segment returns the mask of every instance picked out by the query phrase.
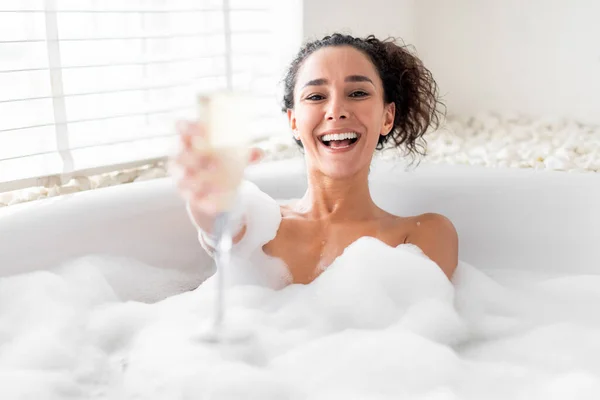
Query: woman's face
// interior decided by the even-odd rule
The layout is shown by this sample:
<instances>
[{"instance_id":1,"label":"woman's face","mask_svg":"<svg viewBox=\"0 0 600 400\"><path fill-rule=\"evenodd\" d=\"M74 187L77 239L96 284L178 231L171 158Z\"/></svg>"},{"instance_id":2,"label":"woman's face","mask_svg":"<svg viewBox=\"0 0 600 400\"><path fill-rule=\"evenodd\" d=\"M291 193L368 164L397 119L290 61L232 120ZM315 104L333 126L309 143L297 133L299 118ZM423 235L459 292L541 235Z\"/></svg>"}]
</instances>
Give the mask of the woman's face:
<instances>
[{"instance_id":1,"label":"woman's face","mask_svg":"<svg viewBox=\"0 0 600 400\"><path fill-rule=\"evenodd\" d=\"M330 178L344 178L352 176L364 169L368 169L380 135L387 135L393 127L395 109L394 103L384 104L383 85L375 67L365 54L349 46L328 47L317 50L306 59L298 72L294 92L294 109L288 110L288 117L294 136L302 142L308 167L317 169Z\"/></svg>"}]
</instances>

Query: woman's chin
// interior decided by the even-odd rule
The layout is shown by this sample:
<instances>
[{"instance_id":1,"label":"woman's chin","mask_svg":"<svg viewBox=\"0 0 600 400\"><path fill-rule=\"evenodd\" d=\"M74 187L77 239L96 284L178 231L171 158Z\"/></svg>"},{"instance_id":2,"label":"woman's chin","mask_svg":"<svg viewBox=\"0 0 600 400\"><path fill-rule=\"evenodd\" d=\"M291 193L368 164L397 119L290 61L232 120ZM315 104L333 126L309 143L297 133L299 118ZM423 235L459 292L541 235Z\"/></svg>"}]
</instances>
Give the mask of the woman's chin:
<instances>
[{"instance_id":1,"label":"woman's chin","mask_svg":"<svg viewBox=\"0 0 600 400\"><path fill-rule=\"evenodd\" d=\"M351 178L364 170L368 171L370 167L372 157L360 157L364 154L355 153L354 155L348 154L324 154L316 152L305 153L305 158L308 169L318 173L329 178L338 180Z\"/></svg>"},{"instance_id":2,"label":"woman's chin","mask_svg":"<svg viewBox=\"0 0 600 400\"><path fill-rule=\"evenodd\" d=\"M321 165L320 169L321 174L331 179L340 180L347 179L351 178L359 173L363 168L355 163L327 163L329 164Z\"/></svg>"}]
</instances>

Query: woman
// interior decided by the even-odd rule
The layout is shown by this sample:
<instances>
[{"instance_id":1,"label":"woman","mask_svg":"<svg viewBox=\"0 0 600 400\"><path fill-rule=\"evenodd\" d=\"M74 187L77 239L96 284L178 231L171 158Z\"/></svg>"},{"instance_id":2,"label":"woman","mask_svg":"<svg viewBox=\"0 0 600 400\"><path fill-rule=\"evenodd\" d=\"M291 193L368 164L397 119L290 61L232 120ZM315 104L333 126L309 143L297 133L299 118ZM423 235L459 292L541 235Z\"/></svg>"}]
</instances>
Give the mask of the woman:
<instances>
[{"instance_id":1,"label":"woman","mask_svg":"<svg viewBox=\"0 0 600 400\"><path fill-rule=\"evenodd\" d=\"M412 154L419 153L419 141L430 127L437 127L439 120L437 87L429 72L416 57L392 41L380 41L372 36L362 39L340 34L335 34L305 45L290 66L285 79L284 108L294 137L304 151L309 186L304 196L296 202L277 208L278 218L272 237L259 244L259 251L269 258L280 260L288 272L287 283L309 283L337 259L348 246L364 236L373 237L393 247L408 244L414 245L439 266L450 280L458 262L458 240L455 228L445 216L432 213L415 216L398 216L385 212L372 201L368 185L368 174L374 151L388 142ZM191 148L192 138L202 136L202 125L188 123L181 128L182 149L175 163L186 171L178 180L179 188L188 201L191 218L201 233L200 239L209 251L214 242L210 235L215 215L215 205L209 194L220 191L219 183L210 178L219 167L217 157L199 156ZM252 234L246 218L236 226L235 244Z\"/></svg>"}]
</instances>

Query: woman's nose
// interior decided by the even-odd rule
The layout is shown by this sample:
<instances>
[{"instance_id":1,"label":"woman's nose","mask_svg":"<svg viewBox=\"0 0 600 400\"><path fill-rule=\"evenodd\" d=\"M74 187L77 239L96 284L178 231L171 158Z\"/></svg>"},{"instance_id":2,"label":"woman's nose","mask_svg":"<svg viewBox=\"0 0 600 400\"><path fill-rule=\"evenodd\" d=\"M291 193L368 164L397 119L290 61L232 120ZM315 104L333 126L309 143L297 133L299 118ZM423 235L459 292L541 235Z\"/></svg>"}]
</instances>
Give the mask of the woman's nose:
<instances>
[{"instance_id":1,"label":"woman's nose","mask_svg":"<svg viewBox=\"0 0 600 400\"><path fill-rule=\"evenodd\" d=\"M327 106L326 119L329 120L335 120L344 119L348 118L349 113L348 112L343 101L332 98L329 102Z\"/></svg>"}]
</instances>

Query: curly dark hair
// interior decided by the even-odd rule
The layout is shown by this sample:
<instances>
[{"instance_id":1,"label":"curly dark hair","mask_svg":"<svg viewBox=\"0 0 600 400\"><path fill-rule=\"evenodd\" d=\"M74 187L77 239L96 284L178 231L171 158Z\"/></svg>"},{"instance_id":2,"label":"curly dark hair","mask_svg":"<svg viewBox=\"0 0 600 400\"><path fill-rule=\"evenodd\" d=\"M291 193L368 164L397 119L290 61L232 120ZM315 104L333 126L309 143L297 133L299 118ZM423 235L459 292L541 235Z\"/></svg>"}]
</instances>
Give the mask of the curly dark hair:
<instances>
[{"instance_id":1,"label":"curly dark hair","mask_svg":"<svg viewBox=\"0 0 600 400\"><path fill-rule=\"evenodd\" d=\"M438 128L445 113L445 107L438 97L438 87L430 71L423 65L422 61L409 51L406 45L398 45L393 37L382 41L371 35L365 38L360 38L336 33L305 44L300 50L288 68L284 80L284 92L282 108L284 112L294 107L294 90L298 72L304 61L315 51L325 47L336 46L351 46L367 55L377 70L383 85L385 103L395 102L396 111L393 128L389 134L380 136L376 149L381 150L391 139L393 147L405 149L407 154L426 155L422 137L431 128ZM439 110L437 106L443 106L444 112ZM295 141L302 147L301 141Z\"/></svg>"}]
</instances>

